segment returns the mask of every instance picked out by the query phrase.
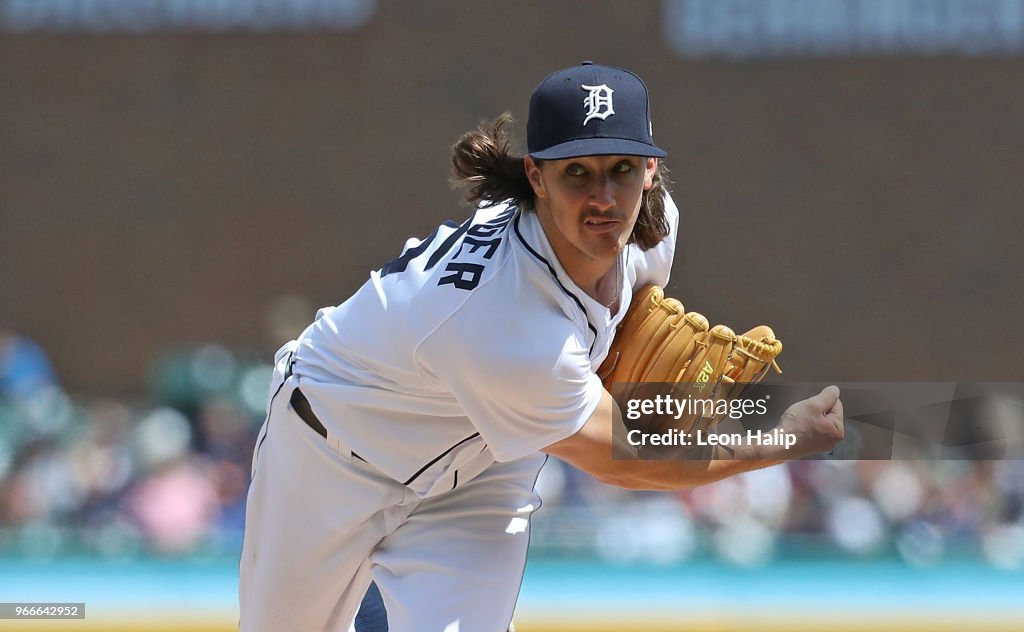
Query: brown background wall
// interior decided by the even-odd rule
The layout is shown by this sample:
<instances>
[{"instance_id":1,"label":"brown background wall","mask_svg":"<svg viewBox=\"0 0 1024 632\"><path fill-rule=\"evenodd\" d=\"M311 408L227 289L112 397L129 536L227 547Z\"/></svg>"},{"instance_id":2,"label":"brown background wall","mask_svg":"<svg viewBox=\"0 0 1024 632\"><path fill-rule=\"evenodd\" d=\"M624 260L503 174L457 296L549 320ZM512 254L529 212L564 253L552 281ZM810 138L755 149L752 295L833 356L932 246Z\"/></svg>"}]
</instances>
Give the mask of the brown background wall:
<instances>
[{"instance_id":1,"label":"brown background wall","mask_svg":"<svg viewBox=\"0 0 1024 632\"><path fill-rule=\"evenodd\" d=\"M501 3L382 2L368 26L354 33L104 36L0 34L0 297L18 327L46 345L63 380L79 393L129 392L141 390L146 369L158 351L184 343L211 341L273 348L262 317L268 303L283 293L300 293L323 305L339 302L411 235L423 235L441 220L467 212L447 185L449 144L478 121L509 109L522 121L531 89L550 71L587 58L636 69L652 91L656 138L669 152L683 229L671 291L692 307L737 326L770 321L786 343L786 377L794 379L1022 380L1019 330L1024 318L1020 216L1024 191L1024 59L884 58L851 60L685 61L672 56L663 40L659 3Z\"/></svg>"}]
</instances>

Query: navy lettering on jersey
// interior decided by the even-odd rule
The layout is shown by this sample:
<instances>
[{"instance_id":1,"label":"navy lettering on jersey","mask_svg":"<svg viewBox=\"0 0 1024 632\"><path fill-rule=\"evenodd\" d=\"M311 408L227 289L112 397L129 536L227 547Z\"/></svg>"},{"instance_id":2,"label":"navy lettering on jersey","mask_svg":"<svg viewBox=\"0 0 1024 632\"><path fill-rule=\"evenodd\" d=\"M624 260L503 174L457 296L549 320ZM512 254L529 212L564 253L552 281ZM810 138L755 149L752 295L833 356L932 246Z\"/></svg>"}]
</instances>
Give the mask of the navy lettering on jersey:
<instances>
[{"instance_id":1,"label":"navy lettering on jersey","mask_svg":"<svg viewBox=\"0 0 1024 632\"><path fill-rule=\"evenodd\" d=\"M501 241L501 237L490 240L480 239L466 235L460 247L459 252L456 256L457 257L461 254L464 247L469 245L469 254L475 254L480 248L487 247L487 252L483 254L484 259L491 259L496 251Z\"/></svg>"},{"instance_id":2,"label":"navy lettering on jersey","mask_svg":"<svg viewBox=\"0 0 1024 632\"><path fill-rule=\"evenodd\" d=\"M503 238L498 234L505 230L515 215L516 209L512 208L505 211L491 221L470 227L458 247L451 261L445 266L445 271L451 273L438 279L438 286L450 284L459 289L471 290L478 286L485 267L484 263L493 257ZM466 261L466 259L476 259L481 262Z\"/></svg>"},{"instance_id":3,"label":"navy lettering on jersey","mask_svg":"<svg viewBox=\"0 0 1024 632\"><path fill-rule=\"evenodd\" d=\"M484 224L475 225L469 229L469 235L482 238L491 236L500 231L504 226L504 224L496 225L493 222L497 221L497 219Z\"/></svg>"},{"instance_id":4,"label":"navy lettering on jersey","mask_svg":"<svg viewBox=\"0 0 1024 632\"><path fill-rule=\"evenodd\" d=\"M387 262L381 267L380 274L382 278L393 273L405 271L410 261L428 250L431 244L437 236L439 228L433 231L428 237L415 247L408 249L399 256ZM442 224L447 227L452 228L460 228L444 241L438 251L442 254L448 251L460 235L464 233L468 227L468 221L461 226L449 220ZM428 270L436 261L432 256Z\"/></svg>"},{"instance_id":5,"label":"navy lettering on jersey","mask_svg":"<svg viewBox=\"0 0 1024 632\"><path fill-rule=\"evenodd\" d=\"M484 265L465 262L449 262L445 268L445 272L453 272L441 278L438 282L438 286L449 284L453 284L457 289L471 290L475 288L479 283L480 278L484 269Z\"/></svg>"},{"instance_id":6,"label":"navy lettering on jersey","mask_svg":"<svg viewBox=\"0 0 1024 632\"><path fill-rule=\"evenodd\" d=\"M431 256L426 263L425 270L430 270L450 251L453 246L468 230L471 219L467 219L464 223L445 240Z\"/></svg>"}]
</instances>

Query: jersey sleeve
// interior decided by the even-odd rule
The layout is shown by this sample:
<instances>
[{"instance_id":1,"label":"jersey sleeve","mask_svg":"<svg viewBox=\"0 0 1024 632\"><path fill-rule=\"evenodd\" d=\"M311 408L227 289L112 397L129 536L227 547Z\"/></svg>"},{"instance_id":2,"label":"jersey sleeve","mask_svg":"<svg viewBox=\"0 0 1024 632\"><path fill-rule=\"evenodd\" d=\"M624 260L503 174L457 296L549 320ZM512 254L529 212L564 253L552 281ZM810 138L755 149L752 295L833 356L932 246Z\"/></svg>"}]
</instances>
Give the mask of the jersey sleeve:
<instances>
[{"instance_id":1,"label":"jersey sleeve","mask_svg":"<svg viewBox=\"0 0 1024 632\"><path fill-rule=\"evenodd\" d=\"M529 308L514 310L524 321L508 323L511 318L495 318L493 312L465 309L429 337L417 350L421 366L452 393L497 460L510 461L540 450L577 432L595 411L603 394L603 386L592 368L588 350L569 321L554 314L545 321L528 318Z\"/></svg>"},{"instance_id":2,"label":"jersey sleeve","mask_svg":"<svg viewBox=\"0 0 1024 632\"><path fill-rule=\"evenodd\" d=\"M655 284L665 288L668 283L674 259L675 248L678 235L679 211L671 196L666 193L665 202L666 219L669 225L669 233L658 245L645 252L641 252L635 261L636 271L636 281L633 287L641 287L648 284Z\"/></svg>"}]
</instances>

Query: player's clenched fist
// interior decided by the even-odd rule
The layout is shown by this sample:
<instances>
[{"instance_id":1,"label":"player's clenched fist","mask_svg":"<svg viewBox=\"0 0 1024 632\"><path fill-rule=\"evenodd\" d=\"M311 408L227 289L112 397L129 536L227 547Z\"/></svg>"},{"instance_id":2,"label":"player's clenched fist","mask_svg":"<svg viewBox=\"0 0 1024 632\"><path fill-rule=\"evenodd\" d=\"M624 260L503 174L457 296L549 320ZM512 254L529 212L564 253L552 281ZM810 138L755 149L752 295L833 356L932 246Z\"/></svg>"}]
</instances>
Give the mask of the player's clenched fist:
<instances>
[{"instance_id":1,"label":"player's clenched fist","mask_svg":"<svg viewBox=\"0 0 1024 632\"><path fill-rule=\"evenodd\" d=\"M779 427L788 433L792 433L796 438L796 444L788 452L787 458L797 458L831 450L844 436L843 407L840 398L840 389L833 385L823 389L819 394L791 405L782 415Z\"/></svg>"}]
</instances>

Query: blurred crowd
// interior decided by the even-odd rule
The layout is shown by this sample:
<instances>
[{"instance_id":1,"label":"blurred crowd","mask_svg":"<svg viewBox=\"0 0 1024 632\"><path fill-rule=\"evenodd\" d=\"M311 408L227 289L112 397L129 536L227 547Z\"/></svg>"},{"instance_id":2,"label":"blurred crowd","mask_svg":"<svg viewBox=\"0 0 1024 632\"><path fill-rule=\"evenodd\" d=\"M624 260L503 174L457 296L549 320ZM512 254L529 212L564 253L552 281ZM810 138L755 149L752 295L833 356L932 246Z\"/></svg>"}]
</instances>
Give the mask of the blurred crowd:
<instances>
[{"instance_id":1,"label":"blurred crowd","mask_svg":"<svg viewBox=\"0 0 1024 632\"><path fill-rule=\"evenodd\" d=\"M35 379L33 389L4 390L0 399L0 555L47 557L81 554L118 557L149 553L164 555L205 554L217 555L240 549L251 451L260 424L271 372L269 365L243 361L222 347L211 345L167 355L154 370L153 392L144 404L110 398L83 400L69 397L53 379Z\"/></svg>"},{"instance_id":2,"label":"blurred crowd","mask_svg":"<svg viewBox=\"0 0 1024 632\"><path fill-rule=\"evenodd\" d=\"M146 399L139 402L111 398L85 399L69 397L62 388L42 348L6 327L0 327L0 555L40 558L80 555L114 558L143 555L235 556L240 548L252 448L263 417L271 371L269 357L249 356L215 345L177 350L155 362ZM778 559L834 557L901 560L923 566L958 560L982 561L1004 569L1024 569L1024 461L801 461L744 474L718 483L677 493L631 492L605 486L556 459L550 459L538 483L545 506L536 514L531 544L534 557L601 558L613 563L675 564L691 559L711 558L742 566L757 566Z\"/></svg>"}]
</instances>

